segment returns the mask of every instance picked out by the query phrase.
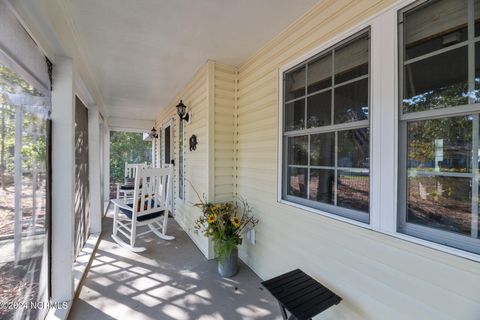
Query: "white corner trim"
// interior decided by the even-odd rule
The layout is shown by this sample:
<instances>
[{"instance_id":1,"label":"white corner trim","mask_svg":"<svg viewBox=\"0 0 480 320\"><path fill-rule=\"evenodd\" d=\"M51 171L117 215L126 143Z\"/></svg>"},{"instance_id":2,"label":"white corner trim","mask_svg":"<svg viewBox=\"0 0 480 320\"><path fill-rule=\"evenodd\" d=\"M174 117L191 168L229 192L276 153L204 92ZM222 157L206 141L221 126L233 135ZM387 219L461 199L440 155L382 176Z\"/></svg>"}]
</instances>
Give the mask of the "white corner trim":
<instances>
[{"instance_id":1,"label":"white corner trim","mask_svg":"<svg viewBox=\"0 0 480 320\"><path fill-rule=\"evenodd\" d=\"M51 296L54 303L73 299L73 274L72 267L74 240L74 180L75 174L74 161L75 157L74 128L74 103L73 80L73 66L72 59L65 57L57 57L56 62L55 75L56 83L52 92L52 129L54 133L52 137L52 187L51 194L56 195L52 199L51 212L52 218L51 239L51 273L56 276L51 279L52 289Z\"/></svg>"},{"instance_id":2,"label":"white corner trim","mask_svg":"<svg viewBox=\"0 0 480 320\"><path fill-rule=\"evenodd\" d=\"M74 277L74 299L69 301L61 302L56 305L56 308L51 308L47 314L45 320L64 320L68 319L68 316L72 307L76 296L78 296L81 285L89 270L89 266L93 260L95 251L100 241L100 234L99 233L95 234L91 234L87 240L78 257L75 261L73 265Z\"/></svg>"},{"instance_id":3,"label":"white corner trim","mask_svg":"<svg viewBox=\"0 0 480 320\"><path fill-rule=\"evenodd\" d=\"M74 286L75 296L77 296L83 280L88 272L88 267L93 259L95 251L100 240L100 233L95 233L90 235L86 242L84 246L81 250L78 256L73 265L74 275ZM99 211L100 207L96 210Z\"/></svg>"}]
</instances>

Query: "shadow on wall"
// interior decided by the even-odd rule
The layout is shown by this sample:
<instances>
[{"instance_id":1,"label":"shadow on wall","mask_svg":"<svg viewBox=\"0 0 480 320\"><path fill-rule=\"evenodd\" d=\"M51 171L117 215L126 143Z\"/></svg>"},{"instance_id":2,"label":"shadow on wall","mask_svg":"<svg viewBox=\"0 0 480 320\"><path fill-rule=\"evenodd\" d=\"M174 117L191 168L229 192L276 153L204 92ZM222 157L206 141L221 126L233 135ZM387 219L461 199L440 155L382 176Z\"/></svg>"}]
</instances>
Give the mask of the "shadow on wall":
<instances>
[{"instance_id":1,"label":"shadow on wall","mask_svg":"<svg viewBox=\"0 0 480 320\"><path fill-rule=\"evenodd\" d=\"M77 256L84 245L89 236L90 197L89 190L89 169L88 165L89 157L88 132L88 110L77 96L76 98L75 109L75 196L74 200L75 220L75 256Z\"/></svg>"}]
</instances>

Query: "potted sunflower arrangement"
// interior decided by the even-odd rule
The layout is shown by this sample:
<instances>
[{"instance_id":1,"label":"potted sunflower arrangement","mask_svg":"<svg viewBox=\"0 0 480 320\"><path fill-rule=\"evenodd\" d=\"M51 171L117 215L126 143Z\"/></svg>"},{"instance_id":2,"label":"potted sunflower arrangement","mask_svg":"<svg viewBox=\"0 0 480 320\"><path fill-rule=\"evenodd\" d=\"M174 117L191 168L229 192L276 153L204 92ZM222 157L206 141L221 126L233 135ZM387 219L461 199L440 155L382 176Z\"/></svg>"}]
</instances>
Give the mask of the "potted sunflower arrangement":
<instances>
[{"instance_id":1,"label":"potted sunflower arrangement","mask_svg":"<svg viewBox=\"0 0 480 320\"><path fill-rule=\"evenodd\" d=\"M214 243L215 254L218 262L218 272L223 277L233 277L238 271L238 250L237 246L241 244L245 232L258 224L258 219L251 215L252 209L245 199L240 199L230 202L215 203L207 202L205 198L203 199L199 197L200 202L193 205L201 209L202 214L195 222L194 227L197 232L203 232L204 235L212 239Z\"/></svg>"}]
</instances>

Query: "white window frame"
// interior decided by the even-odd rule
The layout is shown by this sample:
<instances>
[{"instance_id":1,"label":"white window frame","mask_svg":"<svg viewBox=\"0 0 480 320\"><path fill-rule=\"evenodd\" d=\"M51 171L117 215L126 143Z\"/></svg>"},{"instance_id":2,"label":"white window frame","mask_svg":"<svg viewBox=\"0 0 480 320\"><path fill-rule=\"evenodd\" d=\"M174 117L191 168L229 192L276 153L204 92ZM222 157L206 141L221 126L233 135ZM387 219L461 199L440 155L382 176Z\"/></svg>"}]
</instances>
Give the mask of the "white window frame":
<instances>
[{"instance_id":1,"label":"white window frame","mask_svg":"<svg viewBox=\"0 0 480 320\"><path fill-rule=\"evenodd\" d=\"M478 251L479 241L478 234L478 154L473 151L472 168L472 173L452 173L448 175L472 179L472 223L472 233L470 237L436 228L406 221L407 213L407 164L402 162L401 158L406 159L407 133L407 125L410 121L417 122L426 120L441 119L473 115L472 126L472 150L478 150L478 146L480 103L476 103L470 98L469 104L453 106L441 109L412 112L402 114L400 97L399 93L399 148L399 175L398 228L403 233L436 242L440 242L472 251ZM457 45L445 48L449 52L461 47L467 47L468 53L468 91L475 90L474 74L475 70L474 49L479 37L475 37L474 0L464 0L469 6L468 25L468 39ZM398 11L397 23L399 24L398 33L402 34L401 22L403 22L402 14L410 10L420 7L428 1L418 0ZM404 66L403 55L403 41L399 38L398 56L399 91L401 89L403 78L402 70ZM436 56L446 51L436 50L420 57ZM446 177L447 173L437 174Z\"/></svg>"},{"instance_id":2,"label":"white window frame","mask_svg":"<svg viewBox=\"0 0 480 320\"><path fill-rule=\"evenodd\" d=\"M334 112L332 104L332 124L326 126L288 131L285 129L283 113L284 112L286 103L283 103L282 114L282 137L282 156L284 162L288 157L286 138L298 136L310 136L315 134L328 133L333 133L335 136L335 159L337 159L337 145L339 132L361 129L370 129L371 122L369 117L365 120L361 120L337 124L333 123ZM323 211L329 212L331 214L341 216L347 219L369 224L370 218L370 209L366 212L334 205L313 201L314 200L300 198L286 194L287 185L282 182L282 200ZM371 31L369 25L367 27L336 43L325 50L321 51L319 56L312 56L291 68L287 69L281 74L282 84L281 88L282 94L285 89L284 77L286 73L294 71L323 56L332 55L337 49L362 38L365 34L370 37ZM304 95L300 98L290 100L289 102L308 98L309 96L316 95L320 92L331 90L333 102L334 89L353 83L367 79L369 91L368 98L369 113L370 115L371 98L370 71L370 38L368 46L368 71L367 75L358 76L353 79L336 84L334 79L335 77L333 67L335 55L333 55L332 62L332 85L325 89ZM353 172L363 172L368 171L369 183L369 208L370 206L370 173L371 165L369 164L368 168L342 168L335 163L331 170L333 170L336 177L338 171L345 170ZM287 171L286 166L282 168L282 179L284 179ZM370 132L369 134L369 158L370 160L372 150L370 140ZM307 177L307 185L309 182L309 177ZM336 190L335 192L335 203L336 201ZM310 137L307 142L310 144ZM304 86L308 86L307 81ZM310 151L307 156L310 157ZM337 181L337 176L334 180Z\"/></svg>"},{"instance_id":3,"label":"white window frame","mask_svg":"<svg viewBox=\"0 0 480 320\"><path fill-rule=\"evenodd\" d=\"M277 75L278 85L278 96L277 105L278 109L277 156L277 201L279 205L295 209L291 214L300 214L304 212L308 212L369 230L377 232L408 242L474 261L480 262L480 255L465 251L397 232L398 184L398 157L399 117L398 68L399 64L398 53L398 12L418 0L399 0L349 29L341 33L309 52L279 67ZM296 203L290 202L282 199L283 141L283 73L306 60L370 26L370 104L369 109L370 131L370 224L363 223ZM432 254L425 249L424 254Z\"/></svg>"}]
</instances>

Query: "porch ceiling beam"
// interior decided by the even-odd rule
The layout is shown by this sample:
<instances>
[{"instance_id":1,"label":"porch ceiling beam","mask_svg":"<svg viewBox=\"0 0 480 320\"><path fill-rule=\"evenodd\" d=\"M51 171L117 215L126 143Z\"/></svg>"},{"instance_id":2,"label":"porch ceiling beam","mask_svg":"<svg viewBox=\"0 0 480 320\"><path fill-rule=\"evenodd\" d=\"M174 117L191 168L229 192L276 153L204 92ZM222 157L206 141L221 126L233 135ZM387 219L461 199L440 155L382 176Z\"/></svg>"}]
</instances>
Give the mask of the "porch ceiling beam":
<instances>
[{"instance_id":1,"label":"porch ceiling beam","mask_svg":"<svg viewBox=\"0 0 480 320\"><path fill-rule=\"evenodd\" d=\"M108 120L109 127L111 130L118 131L142 132L149 132L155 124L154 120L133 119L113 117L109 117Z\"/></svg>"}]
</instances>

